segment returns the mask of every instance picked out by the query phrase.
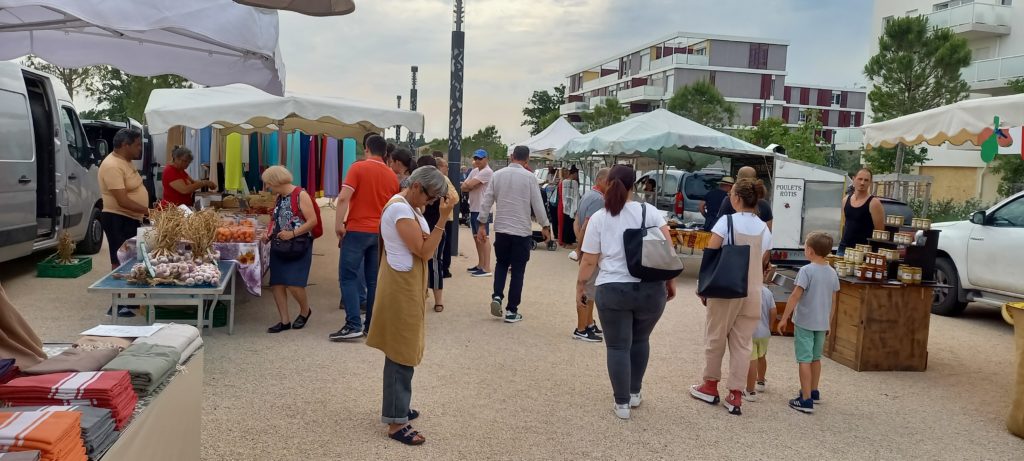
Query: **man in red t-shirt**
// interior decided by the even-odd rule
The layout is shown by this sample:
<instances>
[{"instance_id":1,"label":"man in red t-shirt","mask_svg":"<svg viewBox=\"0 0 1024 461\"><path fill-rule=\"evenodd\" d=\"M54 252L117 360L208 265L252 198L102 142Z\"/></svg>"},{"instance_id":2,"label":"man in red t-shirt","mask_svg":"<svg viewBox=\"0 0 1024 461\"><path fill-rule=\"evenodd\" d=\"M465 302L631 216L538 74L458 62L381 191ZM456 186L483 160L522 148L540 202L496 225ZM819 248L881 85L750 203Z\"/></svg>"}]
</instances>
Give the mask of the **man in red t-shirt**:
<instances>
[{"instance_id":1,"label":"man in red t-shirt","mask_svg":"<svg viewBox=\"0 0 1024 461\"><path fill-rule=\"evenodd\" d=\"M336 341L354 339L364 336L371 322L379 262L379 232L381 215L386 204L394 195L400 192L397 176L383 161L387 146L386 141L377 134L367 138L364 144L365 159L352 165L343 183L338 200L335 224L337 235L341 244L339 271L340 286L346 313L346 324L338 331L329 335L329 340ZM362 267L366 290L366 317L363 323L360 313L360 269Z\"/></svg>"}]
</instances>

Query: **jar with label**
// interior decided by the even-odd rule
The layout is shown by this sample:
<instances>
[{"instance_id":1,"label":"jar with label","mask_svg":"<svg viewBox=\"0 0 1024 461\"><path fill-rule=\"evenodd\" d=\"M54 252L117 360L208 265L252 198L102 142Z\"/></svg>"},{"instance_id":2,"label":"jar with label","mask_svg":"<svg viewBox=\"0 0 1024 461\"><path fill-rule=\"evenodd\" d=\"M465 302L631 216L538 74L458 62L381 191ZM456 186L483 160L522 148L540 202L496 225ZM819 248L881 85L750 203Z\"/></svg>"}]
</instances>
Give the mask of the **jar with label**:
<instances>
[{"instance_id":1,"label":"jar with label","mask_svg":"<svg viewBox=\"0 0 1024 461\"><path fill-rule=\"evenodd\" d=\"M861 265L856 265L854 269L854 275L857 279L864 280L864 267Z\"/></svg>"},{"instance_id":2,"label":"jar with label","mask_svg":"<svg viewBox=\"0 0 1024 461\"><path fill-rule=\"evenodd\" d=\"M886 272L884 268L880 266L876 266L874 272L874 280L877 282L883 282L885 279Z\"/></svg>"},{"instance_id":3,"label":"jar with label","mask_svg":"<svg viewBox=\"0 0 1024 461\"><path fill-rule=\"evenodd\" d=\"M923 271L922 268L913 268L913 283L919 286L922 282L923 275Z\"/></svg>"}]
</instances>

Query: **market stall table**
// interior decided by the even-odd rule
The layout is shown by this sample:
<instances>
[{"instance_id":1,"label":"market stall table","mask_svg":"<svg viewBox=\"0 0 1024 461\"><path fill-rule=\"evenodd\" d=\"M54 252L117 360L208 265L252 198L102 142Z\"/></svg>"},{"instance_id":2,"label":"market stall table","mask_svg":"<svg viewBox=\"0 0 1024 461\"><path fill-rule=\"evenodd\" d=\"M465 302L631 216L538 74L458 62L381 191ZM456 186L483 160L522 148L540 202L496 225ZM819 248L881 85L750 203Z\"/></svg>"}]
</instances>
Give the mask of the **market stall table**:
<instances>
[{"instance_id":1,"label":"market stall table","mask_svg":"<svg viewBox=\"0 0 1024 461\"><path fill-rule=\"evenodd\" d=\"M824 354L833 360L857 371L925 371L927 367L929 327L933 290L944 286L927 282L915 285L906 285L894 281L886 282L863 281L852 277L840 277L840 289L831 326L831 332L826 341Z\"/></svg>"},{"instance_id":2,"label":"market stall table","mask_svg":"<svg viewBox=\"0 0 1024 461\"><path fill-rule=\"evenodd\" d=\"M1010 432L1019 437L1024 438L1024 303L1012 303L1007 305L1009 315L1013 318L1014 322L1016 349L1016 364L1017 368L1016 379L1016 384L1013 402L1007 421L1007 427Z\"/></svg>"},{"instance_id":3,"label":"market stall table","mask_svg":"<svg viewBox=\"0 0 1024 461\"><path fill-rule=\"evenodd\" d=\"M238 264L233 261L218 261L218 267L221 273L221 277L217 286L200 286L140 285L116 278L113 274L127 274L136 263L136 259L131 259L90 286L87 290L92 293L111 293L113 306L129 303L149 306L146 322L153 323L155 315L154 307L158 305L187 306L196 306L197 310L196 326L202 332L203 326L213 327L213 314L220 299L228 303L228 333L233 335L233 328L235 304L235 289L233 285L234 275ZM208 317L204 315L206 301L212 301L212 306ZM112 323L116 324L118 316L112 315ZM134 295L134 299L127 296Z\"/></svg>"},{"instance_id":4,"label":"market stall table","mask_svg":"<svg viewBox=\"0 0 1024 461\"><path fill-rule=\"evenodd\" d=\"M249 293L258 297L262 295L262 280L269 268L269 242L265 243L260 240L250 243L229 243L213 242L213 249L220 253L220 261L233 261L237 263L237 270ZM118 262L124 263L137 257L137 238L131 238L118 249Z\"/></svg>"}]
</instances>

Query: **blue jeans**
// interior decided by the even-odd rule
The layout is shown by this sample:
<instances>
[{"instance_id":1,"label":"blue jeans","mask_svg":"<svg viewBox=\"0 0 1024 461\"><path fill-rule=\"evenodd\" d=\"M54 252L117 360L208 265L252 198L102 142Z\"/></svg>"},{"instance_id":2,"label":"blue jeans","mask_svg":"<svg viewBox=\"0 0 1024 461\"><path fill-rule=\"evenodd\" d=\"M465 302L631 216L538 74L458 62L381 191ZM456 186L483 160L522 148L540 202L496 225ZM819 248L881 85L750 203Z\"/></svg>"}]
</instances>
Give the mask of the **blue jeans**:
<instances>
[{"instance_id":1,"label":"blue jeans","mask_svg":"<svg viewBox=\"0 0 1024 461\"><path fill-rule=\"evenodd\" d=\"M378 234L374 233L357 232L349 231L343 238L339 263L340 288L346 313L346 326L356 330L368 330L371 321L378 273L379 255ZM366 305L365 329L360 314L360 301L363 281L365 281Z\"/></svg>"}]
</instances>

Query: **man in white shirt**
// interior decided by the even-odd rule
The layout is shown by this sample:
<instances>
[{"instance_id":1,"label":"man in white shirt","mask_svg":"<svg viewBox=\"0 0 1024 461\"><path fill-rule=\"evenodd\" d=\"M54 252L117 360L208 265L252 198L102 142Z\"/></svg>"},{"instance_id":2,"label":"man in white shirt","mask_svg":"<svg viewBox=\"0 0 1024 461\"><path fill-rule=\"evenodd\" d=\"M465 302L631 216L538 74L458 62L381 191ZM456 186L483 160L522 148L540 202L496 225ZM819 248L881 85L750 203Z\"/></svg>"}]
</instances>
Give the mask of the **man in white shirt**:
<instances>
[{"instance_id":1,"label":"man in white shirt","mask_svg":"<svg viewBox=\"0 0 1024 461\"><path fill-rule=\"evenodd\" d=\"M461 186L462 192L467 192L470 209L470 221L471 230L474 236L481 236L474 238L478 255L478 264L466 270L474 277L487 277L493 275L489 272L490 262L490 251L488 237L490 230L486 223L478 224L478 217L482 211L490 212L490 205L485 210L482 206L482 198L494 174L493 170L488 166L488 153L482 149L478 149L473 155L472 160L474 168L470 171L465 182ZM483 230L482 234L477 230Z\"/></svg>"},{"instance_id":2,"label":"man in white shirt","mask_svg":"<svg viewBox=\"0 0 1024 461\"><path fill-rule=\"evenodd\" d=\"M481 226L478 230L477 238L486 241L486 235L483 226L490 221L490 208L496 204L494 221L496 266L491 306L492 315L503 318L506 323L515 323L522 320L522 315L518 313L526 267L530 257L532 234L531 212L542 227L542 232L546 240L550 240L550 228L536 177L525 168L529 161L530 149L525 146L517 146L511 155L509 166L494 173L492 180L485 192L481 204L481 212L478 218ZM507 308L503 309L505 280L511 270Z\"/></svg>"}]
</instances>

